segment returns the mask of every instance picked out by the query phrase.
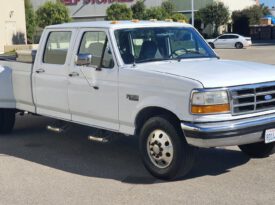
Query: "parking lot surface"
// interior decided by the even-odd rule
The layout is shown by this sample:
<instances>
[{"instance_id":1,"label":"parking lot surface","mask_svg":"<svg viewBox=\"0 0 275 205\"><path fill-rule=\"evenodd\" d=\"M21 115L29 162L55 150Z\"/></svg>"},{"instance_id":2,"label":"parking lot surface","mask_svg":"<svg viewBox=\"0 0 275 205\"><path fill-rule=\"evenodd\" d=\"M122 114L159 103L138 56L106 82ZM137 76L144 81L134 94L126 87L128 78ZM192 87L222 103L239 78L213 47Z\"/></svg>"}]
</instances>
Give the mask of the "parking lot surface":
<instances>
[{"instance_id":1,"label":"parking lot surface","mask_svg":"<svg viewBox=\"0 0 275 205\"><path fill-rule=\"evenodd\" d=\"M58 134L47 131L45 127L54 120L47 118L28 115L23 117L18 116L14 132L10 135L0 136L0 204L7 205L12 204L74 204L78 205L93 204L204 204L262 204L271 205L275 203L275 155L264 159L250 159L240 152L237 147L232 147L212 149L200 149L198 155L196 164L191 174L184 179L170 182L158 180L150 176L143 166L138 154L137 139L133 137L117 137L114 141L103 144L87 141L87 136L91 132L90 128L77 125L71 127L64 133ZM223 58L256 61L275 65L275 46L256 46L246 49L239 50L233 49L221 49L215 51Z\"/></svg>"}]
</instances>

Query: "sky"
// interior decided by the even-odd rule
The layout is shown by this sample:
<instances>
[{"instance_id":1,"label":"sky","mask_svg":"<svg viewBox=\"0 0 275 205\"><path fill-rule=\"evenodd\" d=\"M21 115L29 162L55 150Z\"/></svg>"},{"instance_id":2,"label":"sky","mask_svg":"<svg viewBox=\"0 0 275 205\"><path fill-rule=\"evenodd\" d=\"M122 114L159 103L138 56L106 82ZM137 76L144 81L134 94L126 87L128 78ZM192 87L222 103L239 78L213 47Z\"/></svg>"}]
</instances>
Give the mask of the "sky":
<instances>
[{"instance_id":1,"label":"sky","mask_svg":"<svg viewBox=\"0 0 275 205\"><path fill-rule=\"evenodd\" d=\"M270 7L275 6L275 0L260 0L260 3L264 3L265 5Z\"/></svg>"}]
</instances>

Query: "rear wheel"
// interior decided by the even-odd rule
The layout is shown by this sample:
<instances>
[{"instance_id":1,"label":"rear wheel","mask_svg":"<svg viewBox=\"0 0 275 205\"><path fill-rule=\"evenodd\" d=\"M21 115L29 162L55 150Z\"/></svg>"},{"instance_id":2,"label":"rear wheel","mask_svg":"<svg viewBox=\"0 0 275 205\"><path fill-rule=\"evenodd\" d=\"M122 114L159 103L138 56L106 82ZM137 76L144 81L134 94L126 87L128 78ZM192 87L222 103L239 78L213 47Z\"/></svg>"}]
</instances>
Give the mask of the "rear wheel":
<instances>
[{"instance_id":1,"label":"rear wheel","mask_svg":"<svg viewBox=\"0 0 275 205\"><path fill-rule=\"evenodd\" d=\"M13 109L0 109L0 134L7 134L12 132L15 122L15 110Z\"/></svg>"},{"instance_id":2,"label":"rear wheel","mask_svg":"<svg viewBox=\"0 0 275 205\"><path fill-rule=\"evenodd\" d=\"M184 176L192 169L194 162L195 157L194 148L188 145L185 139L181 130L177 126L173 124L173 121L168 119L165 116L151 117L144 125L141 130L140 137L140 151L143 162L147 170L154 176L158 178L165 179L173 179Z\"/></svg>"},{"instance_id":3,"label":"rear wheel","mask_svg":"<svg viewBox=\"0 0 275 205\"><path fill-rule=\"evenodd\" d=\"M260 143L256 143L244 145L240 145L239 147L242 151L243 152L247 155L252 158L263 158L267 157L275 152L275 143L266 144L263 142L258 142Z\"/></svg>"},{"instance_id":4,"label":"rear wheel","mask_svg":"<svg viewBox=\"0 0 275 205\"><path fill-rule=\"evenodd\" d=\"M212 42L208 44L210 45L212 49L215 49L215 47L213 43Z\"/></svg>"},{"instance_id":5,"label":"rear wheel","mask_svg":"<svg viewBox=\"0 0 275 205\"><path fill-rule=\"evenodd\" d=\"M243 44L240 42L238 42L235 44L235 48L240 49L244 48L243 47Z\"/></svg>"}]
</instances>

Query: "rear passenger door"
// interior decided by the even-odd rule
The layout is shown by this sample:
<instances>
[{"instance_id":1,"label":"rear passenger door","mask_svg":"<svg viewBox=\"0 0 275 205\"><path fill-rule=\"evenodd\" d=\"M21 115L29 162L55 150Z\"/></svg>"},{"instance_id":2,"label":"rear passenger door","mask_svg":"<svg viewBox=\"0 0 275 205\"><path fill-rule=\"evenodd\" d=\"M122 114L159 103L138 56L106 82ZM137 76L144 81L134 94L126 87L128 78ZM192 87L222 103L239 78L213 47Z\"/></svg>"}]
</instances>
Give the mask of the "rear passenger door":
<instances>
[{"instance_id":1,"label":"rear passenger door","mask_svg":"<svg viewBox=\"0 0 275 205\"><path fill-rule=\"evenodd\" d=\"M68 69L68 65L70 61L70 50L72 50L76 31L70 30L62 29L62 31L49 30L44 33L42 37L42 42L39 43L45 47L39 47L39 52L37 58L40 60L36 60L33 73L34 93L34 98L37 109L37 113L48 116L69 120L71 119L68 102L68 81L67 77Z\"/></svg>"},{"instance_id":2,"label":"rear passenger door","mask_svg":"<svg viewBox=\"0 0 275 205\"><path fill-rule=\"evenodd\" d=\"M227 35L223 35L219 37L218 38L214 43L216 48L222 48L226 47L227 39Z\"/></svg>"}]
</instances>

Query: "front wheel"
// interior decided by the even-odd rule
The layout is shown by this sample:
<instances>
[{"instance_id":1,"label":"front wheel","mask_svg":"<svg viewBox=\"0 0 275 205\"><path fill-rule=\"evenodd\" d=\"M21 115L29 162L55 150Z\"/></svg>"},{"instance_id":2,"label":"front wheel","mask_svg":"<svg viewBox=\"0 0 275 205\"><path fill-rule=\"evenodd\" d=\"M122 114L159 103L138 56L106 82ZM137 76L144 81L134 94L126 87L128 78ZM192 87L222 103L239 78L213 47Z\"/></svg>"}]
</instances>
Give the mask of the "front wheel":
<instances>
[{"instance_id":1,"label":"front wheel","mask_svg":"<svg viewBox=\"0 0 275 205\"><path fill-rule=\"evenodd\" d=\"M184 137L182 131L177 127L179 126L172 124L173 120L168 119L164 116L159 116L157 117L152 117L146 122L141 130L140 137L140 151L143 162L147 170L154 176L161 179L174 179L178 177L182 177L191 171L195 160L194 159L195 157L194 148L188 145Z\"/></svg>"},{"instance_id":2,"label":"front wheel","mask_svg":"<svg viewBox=\"0 0 275 205\"><path fill-rule=\"evenodd\" d=\"M252 158L264 158L269 156L275 152L275 143L266 144L263 142L258 142L260 143L256 143L244 145L240 145L239 147L242 151L243 152L247 155Z\"/></svg>"},{"instance_id":3,"label":"front wheel","mask_svg":"<svg viewBox=\"0 0 275 205\"><path fill-rule=\"evenodd\" d=\"M15 122L15 110L13 109L0 109L0 134L7 134L12 132Z\"/></svg>"}]
</instances>

